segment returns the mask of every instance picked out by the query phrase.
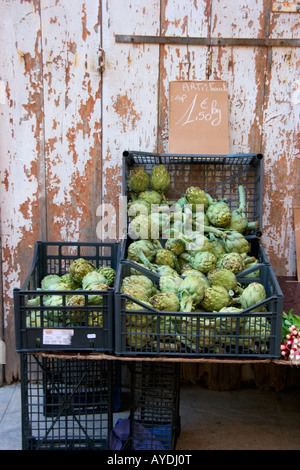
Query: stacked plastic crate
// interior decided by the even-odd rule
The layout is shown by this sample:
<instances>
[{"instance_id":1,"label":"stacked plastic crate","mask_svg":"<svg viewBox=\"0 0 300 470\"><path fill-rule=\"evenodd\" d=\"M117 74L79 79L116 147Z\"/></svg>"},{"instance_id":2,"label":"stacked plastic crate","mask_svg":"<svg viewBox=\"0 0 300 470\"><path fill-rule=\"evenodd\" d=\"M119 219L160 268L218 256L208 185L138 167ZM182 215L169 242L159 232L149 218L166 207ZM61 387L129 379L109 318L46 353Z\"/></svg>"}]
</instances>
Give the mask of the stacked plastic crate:
<instances>
[{"instance_id":1,"label":"stacked plastic crate","mask_svg":"<svg viewBox=\"0 0 300 470\"><path fill-rule=\"evenodd\" d=\"M120 248L119 243L87 243L37 242L32 267L22 288L14 288L14 302L16 333L16 349L21 355L22 429L22 439L23 449L110 449L110 435L113 424L113 412L119 407L121 390L120 377L120 369L114 361L87 359L80 358L80 352L88 353L97 351L111 354L114 350L114 285L102 290L71 290L56 289L50 290L43 288L41 283L44 278L51 275L60 277L69 274L69 267L76 260L82 258L97 268L108 266L116 270L119 262ZM67 302L72 295L79 295L85 301L75 306ZM101 296L102 301L94 305L90 305L89 300L90 295ZM48 298L53 298L59 302L47 302Z\"/></svg>"},{"instance_id":2,"label":"stacked plastic crate","mask_svg":"<svg viewBox=\"0 0 300 470\"><path fill-rule=\"evenodd\" d=\"M245 235L249 243L249 255L254 256L258 262L255 267L237 274L237 279L243 288L256 281L264 285L267 297L261 302L237 313L227 312L173 312L157 311L139 301L134 302L142 307L133 309L128 307L130 296L121 292L121 286L124 278L132 273L134 268L136 272L148 276L159 288L159 275L142 266L127 259L128 246L135 241L128 236L123 245L117 278L115 298L115 351L117 355L140 355L149 356L154 355L180 357L215 357L270 358L280 357L280 348L283 296L272 267L261 244L263 195L263 156L259 154L217 155L186 155L156 154L132 151L126 151L123 155L123 187L124 195L130 194L127 182L131 170L139 166L143 167L149 175L154 166L160 164L165 165L170 176L170 185L164 196L169 200L178 200L183 197L187 188L192 186L198 187L208 193L212 198L225 200L232 211L239 207L239 186L243 186L245 193L248 222L258 222L260 228ZM143 319L142 326L135 320L139 317Z\"/></svg>"}]
</instances>

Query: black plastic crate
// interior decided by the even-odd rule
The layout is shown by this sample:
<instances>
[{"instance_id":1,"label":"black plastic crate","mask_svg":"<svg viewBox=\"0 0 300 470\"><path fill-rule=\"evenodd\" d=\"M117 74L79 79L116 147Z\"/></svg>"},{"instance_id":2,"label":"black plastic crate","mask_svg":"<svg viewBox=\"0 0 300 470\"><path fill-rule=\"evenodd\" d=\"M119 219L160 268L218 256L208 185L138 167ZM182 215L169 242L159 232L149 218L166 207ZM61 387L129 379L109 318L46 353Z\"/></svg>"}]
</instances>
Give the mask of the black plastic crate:
<instances>
[{"instance_id":1,"label":"black plastic crate","mask_svg":"<svg viewBox=\"0 0 300 470\"><path fill-rule=\"evenodd\" d=\"M130 436L128 441L125 445L126 449L137 450L174 450L180 433L180 363L144 362L134 362L128 363L131 376L131 383L130 394L131 398L130 409Z\"/></svg>"},{"instance_id":2,"label":"black plastic crate","mask_svg":"<svg viewBox=\"0 0 300 470\"><path fill-rule=\"evenodd\" d=\"M105 291L74 290L70 291L61 290L51 291L41 289L41 281L47 274L56 274L60 276L68 273L70 264L78 258L83 258L91 262L98 268L102 266L109 266L117 270L120 256L120 243L36 242L32 266L22 288L14 288L14 303L16 346L17 351L31 352L53 350L91 350L106 352L114 352L114 285ZM85 301L84 305L75 307L67 304L67 297L74 294L84 296ZM54 306L44 305L44 301L48 296L53 294L61 297L61 306ZM89 295L102 295L102 305L89 305ZM27 304L31 299L37 299L38 305Z\"/></svg>"},{"instance_id":3,"label":"black plastic crate","mask_svg":"<svg viewBox=\"0 0 300 470\"><path fill-rule=\"evenodd\" d=\"M207 192L214 198L225 198L231 210L237 209L239 204L239 197L238 186L243 184L247 208L247 217L250 222L259 222L259 234L261 234L262 228L263 193L263 155L258 153L221 155L190 155L151 153L130 150L123 152L123 194L128 196L129 190L127 183L129 174L132 169L139 166L143 166L149 175L154 165L163 164L167 167L171 181L169 189L165 193L166 198L170 200L176 200L182 197L189 186L197 186Z\"/></svg>"},{"instance_id":4,"label":"black plastic crate","mask_svg":"<svg viewBox=\"0 0 300 470\"><path fill-rule=\"evenodd\" d=\"M121 260L118 272L115 296L115 355L142 355L179 356L190 357L194 356L209 357L274 358L280 357L281 327L283 303L283 295L271 265L267 264L260 264L238 276L238 281L245 286L256 281L264 285L266 292L266 300L239 313L201 312L174 312L158 311L141 302L137 301L128 295L121 293L121 287L124 277L130 275L132 267L142 274L146 274L158 287L159 277L134 263ZM141 309L129 309L125 307L129 301L140 305ZM255 270L257 277L246 277L245 273L249 274Z\"/></svg>"},{"instance_id":5,"label":"black plastic crate","mask_svg":"<svg viewBox=\"0 0 300 470\"><path fill-rule=\"evenodd\" d=\"M37 354L27 353L21 353L21 385L22 407L22 450L79 450L83 449L94 450L109 450L109 441L113 418L113 400L114 370L112 361L101 361L86 359L43 357Z\"/></svg>"}]
</instances>

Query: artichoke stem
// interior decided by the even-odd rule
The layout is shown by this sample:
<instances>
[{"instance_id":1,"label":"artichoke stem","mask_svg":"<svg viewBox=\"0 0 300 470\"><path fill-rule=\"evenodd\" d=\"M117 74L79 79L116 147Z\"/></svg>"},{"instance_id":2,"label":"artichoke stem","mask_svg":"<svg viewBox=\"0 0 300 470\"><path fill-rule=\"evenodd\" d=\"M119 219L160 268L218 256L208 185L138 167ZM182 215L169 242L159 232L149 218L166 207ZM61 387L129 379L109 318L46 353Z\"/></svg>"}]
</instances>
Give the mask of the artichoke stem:
<instances>
[{"instance_id":1,"label":"artichoke stem","mask_svg":"<svg viewBox=\"0 0 300 470\"><path fill-rule=\"evenodd\" d=\"M144 255L143 251L140 251L139 253L139 257L142 262L145 266L147 268L152 271L152 265L145 255Z\"/></svg>"},{"instance_id":2,"label":"artichoke stem","mask_svg":"<svg viewBox=\"0 0 300 470\"><path fill-rule=\"evenodd\" d=\"M248 230L257 229L259 228L259 221L254 221L252 222L248 222L247 227Z\"/></svg>"},{"instance_id":3,"label":"artichoke stem","mask_svg":"<svg viewBox=\"0 0 300 470\"><path fill-rule=\"evenodd\" d=\"M241 184L238 188L239 192L239 208L237 210L238 213L244 213L246 208L245 193L244 188Z\"/></svg>"},{"instance_id":4,"label":"artichoke stem","mask_svg":"<svg viewBox=\"0 0 300 470\"><path fill-rule=\"evenodd\" d=\"M222 231L212 226L203 225L205 226L202 227L204 228L204 232L209 233L211 233L223 238L226 238L226 234Z\"/></svg>"}]
</instances>

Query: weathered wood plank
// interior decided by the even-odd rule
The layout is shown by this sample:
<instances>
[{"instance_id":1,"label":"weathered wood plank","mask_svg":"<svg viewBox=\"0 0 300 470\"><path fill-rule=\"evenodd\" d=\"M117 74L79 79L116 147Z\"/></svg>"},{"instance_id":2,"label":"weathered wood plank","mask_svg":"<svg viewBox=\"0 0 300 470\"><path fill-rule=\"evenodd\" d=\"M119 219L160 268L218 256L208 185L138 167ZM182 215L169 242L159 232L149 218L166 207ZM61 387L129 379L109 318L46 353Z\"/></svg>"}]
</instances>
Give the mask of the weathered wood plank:
<instances>
[{"instance_id":1,"label":"weathered wood plank","mask_svg":"<svg viewBox=\"0 0 300 470\"><path fill-rule=\"evenodd\" d=\"M101 75L98 68L98 61L101 36L101 14L99 1L91 2L87 1L73 2L53 1L42 2L44 87L45 99L45 152L47 215L47 238L56 241L96 241L96 208L101 198Z\"/></svg>"},{"instance_id":2,"label":"weathered wood plank","mask_svg":"<svg viewBox=\"0 0 300 470\"><path fill-rule=\"evenodd\" d=\"M296 272L296 263L294 230L293 209L299 202L296 189L300 187L298 178L300 165L300 83L299 77L300 59L300 48L279 48L273 50L268 75L268 85L265 95L263 129L263 152L265 156L265 192L264 215L264 231L263 242L276 274L280 276L294 276ZM275 37L300 37L300 20L297 14L287 14L273 13L270 22L270 36Z\"/></svg>"},{"instance_id":3,"label":"weathered wood plank","mask_svg":"<svg viewBox=\"0 0 300 470\"><path fill-rule=\"evenodd\" d=\"M2 45L1 62L1 78L4 83L5 93L5 103L1 105L0 130L1 162L0 160L2 205L1 210L3 302L4 316L4 337L6 348L5 380L8 384L19 376L19 358L15 351L14 314L13 307L13 288L21 285L24 281L31 264L34 242L45 234L43 141L43 120L44 114L43 103L41 30L39 10L39 2L7 1L1 5L1 21L0 40Z\"/></svg>"},{"instance_id":4,"label":"weathered wood plank","mask_svg":"<svg viewBox=\"0 0 300 470\"><path fill-rule=\"evenodd\" d=\"M120 199L122 191L122 152L129 149L155 151L157 134L157 105L159 52L157 46L145 45L121 45L115 43L114 34L119 33L134 33L139 34L146 31L157 35L159 24L159 1L133 0L126 2L111 0L102 11L103 27L103 48L105 52L105 69L103 77L103 150L103 164L102 168L103 184L103 212L99 207L99 237L109 238L114 235L117 239L122 238L122 224L119 218L123 208ZM110 234L105 232L102 221L107 219L105 213L107 209L109 221L112 229Z\"/></svg>"}]
</instances>

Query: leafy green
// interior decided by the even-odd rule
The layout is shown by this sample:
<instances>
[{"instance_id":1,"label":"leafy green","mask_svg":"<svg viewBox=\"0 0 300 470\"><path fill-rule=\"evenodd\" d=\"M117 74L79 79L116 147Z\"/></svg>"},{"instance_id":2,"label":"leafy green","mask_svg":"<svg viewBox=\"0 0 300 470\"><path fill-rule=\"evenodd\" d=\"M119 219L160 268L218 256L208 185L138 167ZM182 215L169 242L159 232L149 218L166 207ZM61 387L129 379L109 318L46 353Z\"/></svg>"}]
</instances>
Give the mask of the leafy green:
<instances>
[{"instance_id":1,"label":"leafy green","mask_svg":"<svg viewBox=\"0 0 300 470\"><path fill-rule=\"evenodd\" d=\"M282 322L282 340L286 340L286 335L289 334L289 330L290 326L294 325L297 329L298 330L300 330L300 316L298 315L293 314L294 310L292 308L287 315L287 313L283 311Z\"/></svg>"}]
</instances>

